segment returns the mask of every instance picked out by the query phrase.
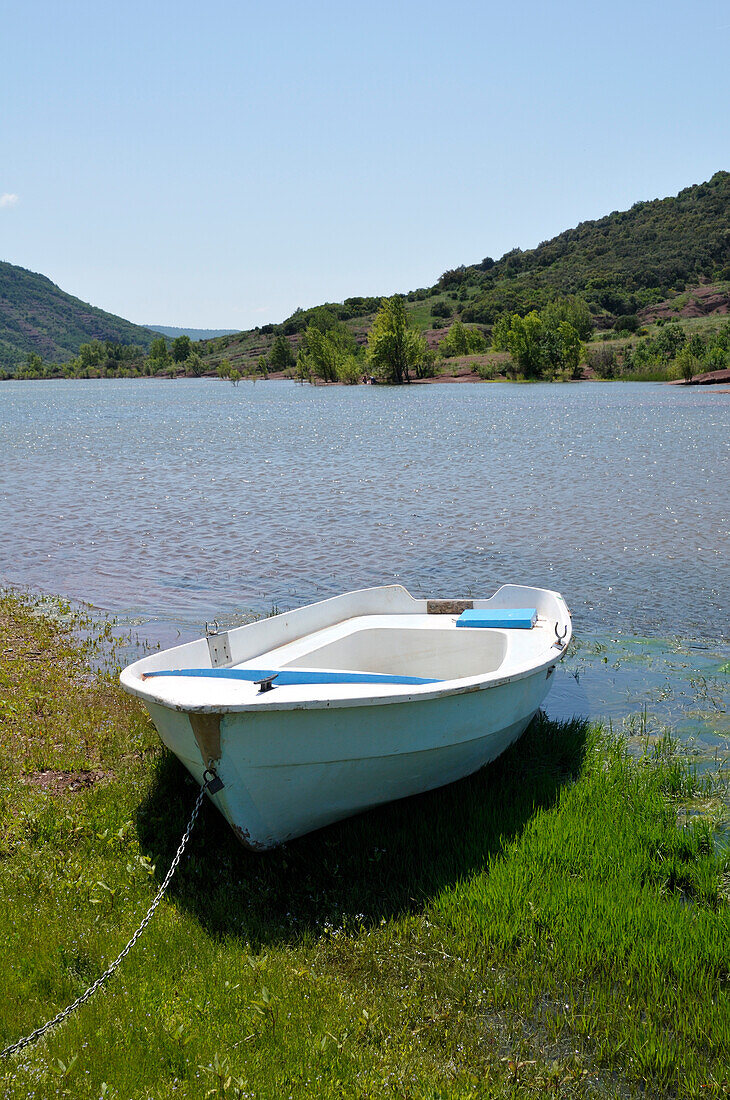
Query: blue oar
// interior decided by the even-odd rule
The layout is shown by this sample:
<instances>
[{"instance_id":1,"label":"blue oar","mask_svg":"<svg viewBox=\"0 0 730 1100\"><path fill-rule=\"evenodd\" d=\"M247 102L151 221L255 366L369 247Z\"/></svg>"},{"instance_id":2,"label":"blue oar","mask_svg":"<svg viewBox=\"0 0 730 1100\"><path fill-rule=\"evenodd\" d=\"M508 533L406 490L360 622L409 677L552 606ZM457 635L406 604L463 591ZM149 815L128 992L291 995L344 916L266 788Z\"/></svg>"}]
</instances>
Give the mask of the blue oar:
<instances>
[{"instance_id":1,"label":"blue oar","mask_svg":"<svg viewBox=\"0 0 730 1100\"><path fill-rule=\"evenodd\" d=\"M352 683L373 684L417 685L439 683L439 680L418 677L360 672L336 671L273 670L213 668L214 669L194 669L162 670L142 673L142 679L159 676L240 680L258 683L262 681L275 681L274 686L344 684Z\"/></svg>"}]
</instances>

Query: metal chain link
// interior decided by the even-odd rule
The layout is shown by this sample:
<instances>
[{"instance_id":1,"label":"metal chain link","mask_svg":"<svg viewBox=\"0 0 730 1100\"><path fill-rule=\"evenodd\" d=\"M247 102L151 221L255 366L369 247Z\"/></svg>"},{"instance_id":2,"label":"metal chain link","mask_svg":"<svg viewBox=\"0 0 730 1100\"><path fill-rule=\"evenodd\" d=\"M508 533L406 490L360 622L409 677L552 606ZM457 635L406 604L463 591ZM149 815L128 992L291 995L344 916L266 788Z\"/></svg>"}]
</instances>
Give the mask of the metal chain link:
<instances>
[{"instance_id":1,"label":"metal chain link","mask_svg":"<svg viewBox=\"0 0 730 1100\"><path fill-rule=\"evenodd\" d=\"M188 824L166 876L147 912L133 936L116 958L99 978L81 995L71 1004L52 1019L26 1036L20 1039L0 1052L0 1058L6 1058L38 1040L41 1036L64 1020L79 1007L85 1003L96 991L116 970L135 944L147 926L167 889L183 854L198 815L204 797L210 781L205 779L200 790Z\"/></svg>"}]
</instances>

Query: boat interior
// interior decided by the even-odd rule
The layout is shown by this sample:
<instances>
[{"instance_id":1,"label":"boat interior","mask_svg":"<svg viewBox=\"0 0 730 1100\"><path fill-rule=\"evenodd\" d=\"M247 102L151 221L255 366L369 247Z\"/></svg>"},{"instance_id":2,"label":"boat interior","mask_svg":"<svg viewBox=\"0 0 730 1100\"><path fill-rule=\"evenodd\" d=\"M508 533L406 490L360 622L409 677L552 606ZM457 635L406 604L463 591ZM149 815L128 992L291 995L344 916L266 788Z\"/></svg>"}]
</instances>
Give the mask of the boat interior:
<instances>
[{"instance_id":1,"label":"boat interior","mask_svg":"<svg viewBox=\"0 0 730 1100\"><path fill-rule=\"evenodd\" d=\"M392 616L359 616L331 626L271 650L237 666L244 668L257 664L268 668L338 670L449 680L476 676L498 670L507 653L507 634L498 630L457 630L451 618L422 615Z\"/></svg>"}]
</instances>

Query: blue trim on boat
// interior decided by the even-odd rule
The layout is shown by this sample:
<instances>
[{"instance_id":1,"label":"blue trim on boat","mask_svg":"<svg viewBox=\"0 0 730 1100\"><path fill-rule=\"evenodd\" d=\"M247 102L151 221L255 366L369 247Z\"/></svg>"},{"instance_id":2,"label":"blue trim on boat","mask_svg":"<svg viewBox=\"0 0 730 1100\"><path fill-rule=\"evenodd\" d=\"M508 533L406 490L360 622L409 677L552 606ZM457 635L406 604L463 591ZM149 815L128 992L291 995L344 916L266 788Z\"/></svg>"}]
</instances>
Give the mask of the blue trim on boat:
<instances>
[{"instance_id":1,"label":"blue trim on boat","mask_svg":"<svg viewBox=\"0 0 730 1100\"><path fill-rule=\"evenodd\" d=\"M419 685L438 683L441 680L407 676L360 672L305 670L230 669L224 668L202 669L188 669L150 671L141 675L143 679L160 676L169 676L193 678L230 679L254 682L275 676L274 686L345 684L353 683L372 684Z\"/></svg>"}]
</instances>

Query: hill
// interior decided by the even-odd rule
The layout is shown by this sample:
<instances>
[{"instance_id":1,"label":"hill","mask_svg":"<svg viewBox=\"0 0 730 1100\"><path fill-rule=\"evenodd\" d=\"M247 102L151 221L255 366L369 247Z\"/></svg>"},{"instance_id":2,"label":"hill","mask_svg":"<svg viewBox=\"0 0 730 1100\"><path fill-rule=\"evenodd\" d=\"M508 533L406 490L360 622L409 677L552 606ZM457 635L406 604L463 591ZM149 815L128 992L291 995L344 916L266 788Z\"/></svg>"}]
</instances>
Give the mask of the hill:
<instances>
[{"instance_id":1,"label":"hill","mask_svg":"<svg viewBox=\"0 0 730 1100\"><path fill-rule=\"evenodd\" d=\"M495 263L489 257L480 264L450 270L441 276L438 287L464 289L469 300L463 311L463 320L490 324L505 310L523 312L540 307L557 295L579 294L598 318L629 314L706 280L730 280L730 172L717 172L709 181L683 189L677 196L637 203L628 211L612 213L598 220L584 222L529 251L512 250Z\"/></svg>"},{"instance_id":2,"label":"hill","mask_svg":"<svg viewBox=\"0 0 730 1100\"><path fill-rule=\"evenodd\" d=\"M46 277L9 263L0 262L0 368L11 372L25 362L28 353L36 353L46 362L66 362L77 354L81 345L94 339L148 348L155 336L153 332L88 304L63 291Z\"/></svg>"},{"instance_id":3,"label":"hill","mask_svg":"<svg viewBox=\"0 0 730 1100\"><path fill-rule=\"evenodd\" d=\"M495 262L490 256L475 264L458 266L443 273L434 285L410 291L405 296L411 319L434 347L456 320L483 325L486 332L501 313L537 310L556 297L574 295L588 303L595 329L610 329L618 317L656 307L657 316L691 316L728 312L730 295L730 172L720 171L707 182L686 188L676 196L636 203L631 209L582 223L531 250L514 249ZM305 329L311 322L323 328L336 321L343 322L362 346L381 300L376 297L355 297L295 312L283 322L213 339L199 346L206 369L213 369L225 358L243 374L250 373L261 355L268 355L275 337L284 334L295 352Z\"/></svg>"}]
</instances>

